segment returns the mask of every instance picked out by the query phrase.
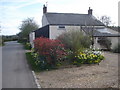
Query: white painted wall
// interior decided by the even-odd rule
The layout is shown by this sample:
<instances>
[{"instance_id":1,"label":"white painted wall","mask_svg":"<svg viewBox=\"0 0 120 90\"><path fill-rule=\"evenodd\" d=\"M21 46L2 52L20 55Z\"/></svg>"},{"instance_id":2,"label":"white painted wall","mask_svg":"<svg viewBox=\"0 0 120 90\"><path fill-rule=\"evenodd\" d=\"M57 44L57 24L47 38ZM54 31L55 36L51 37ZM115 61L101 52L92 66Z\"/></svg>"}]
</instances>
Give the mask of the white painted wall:
<instances>
[{"instance_id":1,"label":"white painted wall","mask_svg":"<svg viewBox=\"0 0 120 90\"><path fill-rule=\"evenodd\" d=\"M57 39L55 38L64 32L66 32L72 30L72 31L75 30L81 30L81 26L69 26L68 25L64 27L66 28L64 29L59 28L59 25L51 25L49 26L50 34L49 32L50 39ZM101 28L105 26L93 26L96 28L97 27ZM87 26L87 27L91 27L92 26ZM86 26L82 26L83 27L84 27Z\"/></svg>"},{"instance_id":2,"label":"white painted wall","mask_svg":"<svg viewBox=\"0 0 120 90\"><path fill-rule=\"evenodd\" d=\"M102 48L98 42L98 37L94 37L94 48L97 49L102 49Z\"/></svg>"},{"instance_id":3,"label":"white painted wall","mask_svg":"<svg viewBox=\"0 0 120 90\"><path fill-rule=\"evenodd\" d=\"M35 36L35 32L31 32L29 35L29 41L32 47L33 48L34 48L34 44Z\"/></svg>"},{"instance_id":4,"label":"white painted wall","mask_svg":"<svg viewBox=\"0 0 120 90\"><path fill-rule=\"evenodd\" d=\"M49 24L47 19L45 15L45 13L42 17L42 27L43 27Z\"/></svg>"},{"instance_id":5,"label":"white painted wall","mask_svg":"<svg viewBox=\"0 0 120 90\"><path fill-rule=\"evenodd\" d=\"M111 49L113 49L118 43L118 41L120 38L116 37L107 37L111 40L112 46L111 44ZM116 35L120 34L120 33L114 30L108 28L108 31L113 34L118 34Z\"/></svg>"},{"instance_id":6,"label":"white painted wall","mask_svg":"<svg viewBox=\"0 0 120 90\"><path fill-rule=\"evenodd\" d=\"M112 43L111 48L112 50L117 44L118 46L118 44L120 37L119 38L117 37L109 37L109 39L110 39Z\"/></svg>"},{"instance_id":7,"label":"white painted wall","mask_svg":"<svg viewBox=\"0 0 120 90\"><path fill-rule=\"evenodd\" d=\"M58 27L60 26L51 25L50 27L49 25L49 30L50 34L49 32L50 39L55 39L60 35L65 32L73 30L71 31L75 30L73 31L78 30L82 30L80 28L82 27L78 26L65 26L65 28L64 29L60 28Z\"/></svg>"}]
</instances>

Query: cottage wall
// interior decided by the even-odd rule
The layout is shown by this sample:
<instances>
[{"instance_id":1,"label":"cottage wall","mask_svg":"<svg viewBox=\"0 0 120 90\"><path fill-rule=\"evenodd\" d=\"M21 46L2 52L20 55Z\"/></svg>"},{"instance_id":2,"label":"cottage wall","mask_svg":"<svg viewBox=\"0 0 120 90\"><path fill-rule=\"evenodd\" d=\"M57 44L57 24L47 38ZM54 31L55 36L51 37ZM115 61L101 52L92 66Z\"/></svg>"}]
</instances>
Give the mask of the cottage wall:
<instances>
[{"instance_id":1,"label":"cottage wall","mask_svg":"<svg viewBox=\"0 0 120 90\"><path fill-rule=\"evenodd\" d=\"M65 28L59 28L59 25L54 26L56 25L50 25L49 28L49 38L51 39L55 39L60 35L65 32L73 30L71 31L75 30L73 31L77 30L81 30L81 27L79 26L65 26Z\"/></svg>"},{"instance_id":2,"label":"cottage wall","mask_svg":"<svg viewBox=\"0 0 120 90\"><path fill-rule=\"evenodd\" d=\"M111 44L111 49L112 49L117 45L119 41L118 41L120 38L120 37L107 37L111 40L112 46ZM108 28L108 31L113 34L117 34L116 35L120 34L120 33L114 30Z\"/></svg>"},{"instance_id":3,"label":"cottage wall","mask_svg":"<svg viewBox=\"0 0 120 90\"><path fill-rule=\"evenodd\" d=\"M98 37L94 37L94 48L97 49L102 49L101 45L98 43Z\"/></svg>"},{"instance_id":4,"label":"cottage wall","mask_svg":"<svg viewBox=\"0 0 120 90\"><path fill-rule=\"evenodd\" d=\"M42 18L42 27L43 27L49 24L47 19L45 15L43 15Z\"/></svg>"},{"instance_id":5,"label":"cottage wall","mask_svg":"<svg viewBox=\"0 0 120 90\"><path fill-rule=\"evenodd\" d=\"M56 39L56 37L57 37L61 34L65 32L73 30L72 31L78 30L82 30L84 32L82 33L86 33L81 29L81 26L78 26L66 25L65 28L59 28L59 26L65 26L63 25L50 25L49 28L49 38L52 39ZM96 28L103 28L105 26L93 26ZM84 27L86 26L82 26L82 28ZM90 25L89 27L91 27Z\"/></svg>"},{"instance_id":6,"label":"cottage wall","mask_svg":"<svg viewBox=\"0 0 120 90\"><path fill-rule=\"evenodd\" d=\"M35 32L31 32L29 35L29 41L32 47L33 49L34 47L34 42L33 42L35 39Z\"/></svg>"},{"instance_id":7,"label":"cottage wall","mask_svg":"<svg viewBox=\"0 0 120 90\"><path fill-rule=\"evenodd\" d=\"M112 42L111 49L113 49L117 44L118 46L118 44L120 37L108 37L111 41Z\"/></svg>"},{"instance_id":8,"label":"cottage wall","mask_svg":"<svg viewBox=\"0 0 120 90\"><path fill-rule=\"evenodd\" d=\"M111 42L111 49L112 49L117 45L118 45L120 37L107 37ZM103 49L105 48L101 46L97 41L98 41L98 37L95 37L94 40L94 47L96 48Z\"/></svg>"}]
</instances>

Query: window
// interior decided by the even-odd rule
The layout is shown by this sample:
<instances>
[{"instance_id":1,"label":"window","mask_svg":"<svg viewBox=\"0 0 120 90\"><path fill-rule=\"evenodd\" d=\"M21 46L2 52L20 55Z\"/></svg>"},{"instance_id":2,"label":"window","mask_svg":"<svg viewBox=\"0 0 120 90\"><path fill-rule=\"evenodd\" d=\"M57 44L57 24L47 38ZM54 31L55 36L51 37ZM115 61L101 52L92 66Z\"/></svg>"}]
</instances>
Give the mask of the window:
<instances>
[{"instance_id":1,"label":"window","mask_svg":"<svg viewBox=\"0 0 120 90\"><path fill-rule=\"evenodd\" d=\"M65 29L65 26L64 25L60 25L59 28L60 29Z\"/></svg>"}]
</instances>

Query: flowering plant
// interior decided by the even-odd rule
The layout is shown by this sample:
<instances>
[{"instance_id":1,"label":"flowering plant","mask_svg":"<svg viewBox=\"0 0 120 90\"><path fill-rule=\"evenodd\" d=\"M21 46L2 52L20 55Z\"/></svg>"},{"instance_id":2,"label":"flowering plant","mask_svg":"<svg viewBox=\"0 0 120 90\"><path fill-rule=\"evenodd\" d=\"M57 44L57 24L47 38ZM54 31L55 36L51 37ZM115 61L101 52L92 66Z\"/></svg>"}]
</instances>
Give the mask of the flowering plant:
<instances>
[{"instance_id":1,"label":"flowering plant","mask_svg":"<svg viewBox=\"0 0 120 90\"><path fill-rule=\"evenodd\" d=\"M41 37L34 40L35 47L35 49L39 54L40 56L45 57L47 63L51 65L55 65L63 58L65 58L63 57L67 54L66 53L64 49L64 45L58 40L53 40L46 38Z\"/></svg>"},{"instance_id":2,"label":"flowering plant","mask_svg":"<svg viewBox=\"0 0 120 90\"><path fill-rule=\"evenodd\" d=\"M91 64L100 63L100 61L104 59L104 57L101 53L100 51L89 51L87 50L83 52L80 52L75 56L76 60L75 59L74 64Z\"/></svg>"}]
</instances>

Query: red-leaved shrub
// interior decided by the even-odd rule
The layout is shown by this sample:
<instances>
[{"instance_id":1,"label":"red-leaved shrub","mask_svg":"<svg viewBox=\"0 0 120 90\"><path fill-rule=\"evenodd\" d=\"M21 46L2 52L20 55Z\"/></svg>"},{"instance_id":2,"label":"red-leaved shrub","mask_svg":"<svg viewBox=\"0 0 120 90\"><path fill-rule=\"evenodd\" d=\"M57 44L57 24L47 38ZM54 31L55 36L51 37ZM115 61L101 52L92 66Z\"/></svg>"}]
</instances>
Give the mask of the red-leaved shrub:
<instances>
[{"instance_id":1,"label":"red-leaved shrub","mask_svg":"<svg viewBox=\"0 0 120 90\"><path fill-rule=\"evenodd\" d=\"M56 65L58 61L59 62L66 54L66 53L64 49L64 45L58 40L53 40L46 38L41 37L34 40L35 49L40 55L45 57L47 62L48 63L54 65Z\"/></svg>"}]
</instances>

